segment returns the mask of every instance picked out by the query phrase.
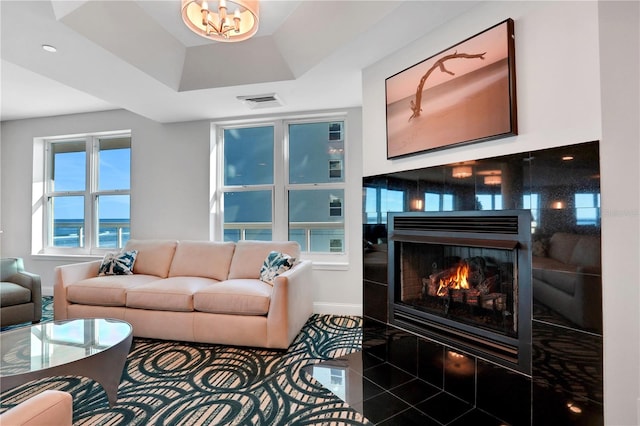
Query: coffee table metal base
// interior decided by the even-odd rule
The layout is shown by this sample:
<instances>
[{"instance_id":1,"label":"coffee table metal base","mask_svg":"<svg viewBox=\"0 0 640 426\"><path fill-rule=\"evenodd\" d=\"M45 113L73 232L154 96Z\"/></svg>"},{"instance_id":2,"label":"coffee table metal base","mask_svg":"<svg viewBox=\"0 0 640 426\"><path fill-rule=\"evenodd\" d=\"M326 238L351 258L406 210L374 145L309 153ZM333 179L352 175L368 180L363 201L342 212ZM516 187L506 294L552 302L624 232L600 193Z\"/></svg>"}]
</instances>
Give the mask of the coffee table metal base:
<instances>
[{"instance_id":1,"label":"coffee table metal base","mask_svg":"<svg viewBox=\"0 0 640 426\"><path fill-rule=\"evenodd\" d=\"M29 372L3 375L0 380L0 391L4 391L34 380L55 376L82 376L90 378L101 384L107 395L110 407L114 406L117 401L119 385L133 338L132 332L121 341L105 350L81 359L60 365Z\"/></svg>"}]
</instances>

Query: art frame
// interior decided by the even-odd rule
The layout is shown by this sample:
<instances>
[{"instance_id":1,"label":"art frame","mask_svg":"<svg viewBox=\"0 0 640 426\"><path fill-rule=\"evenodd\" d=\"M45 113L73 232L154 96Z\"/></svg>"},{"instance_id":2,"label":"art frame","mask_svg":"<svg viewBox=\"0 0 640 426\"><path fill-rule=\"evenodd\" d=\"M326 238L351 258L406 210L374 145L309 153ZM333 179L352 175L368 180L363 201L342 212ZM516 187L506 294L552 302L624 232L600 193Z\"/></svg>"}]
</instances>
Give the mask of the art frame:
<instances>
[{"instance_id":1,"label":"art frame","mask_svg":"<svg viewBox=\"0 0 640 426\"><path fill-rule=\"evenodd\" d=\"M517 135L517 116L514 21L509 18L465 40L387 78L385 82L387 159L394 159L447 148Z\"/></svg>"}]
</instances>

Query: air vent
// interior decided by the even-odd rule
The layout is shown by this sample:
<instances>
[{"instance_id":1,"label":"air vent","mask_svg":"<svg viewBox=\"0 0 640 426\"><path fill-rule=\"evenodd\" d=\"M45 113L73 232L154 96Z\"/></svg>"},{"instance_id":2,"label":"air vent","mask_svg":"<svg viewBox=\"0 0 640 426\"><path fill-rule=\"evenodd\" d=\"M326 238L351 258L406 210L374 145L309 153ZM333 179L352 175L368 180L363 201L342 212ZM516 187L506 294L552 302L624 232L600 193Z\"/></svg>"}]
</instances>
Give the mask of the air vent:
<instances>
[{"instance_id":1,"label":"air vent","mask_svg":"<svg viewBox=\"0 0 640 426\"><path fill-rule=\"evenodd\" d=\"M518 234L518 216L444 216L412 216L396 216L394 219L394 228L396 231L403 230L429 232L464 232L487 233Z\"/></svg>"},{"instance_id":2,"label":"air vent","mask_svg":"<svg viewBox=\"0 0 640 426\"><path fill-rule=\"evenodd\" d=\"M278 107L283 105L281 101L275 93L271 93L267 94L244 96L237 96L237 99L252 109Z\"/></svg>"}]
</instances>

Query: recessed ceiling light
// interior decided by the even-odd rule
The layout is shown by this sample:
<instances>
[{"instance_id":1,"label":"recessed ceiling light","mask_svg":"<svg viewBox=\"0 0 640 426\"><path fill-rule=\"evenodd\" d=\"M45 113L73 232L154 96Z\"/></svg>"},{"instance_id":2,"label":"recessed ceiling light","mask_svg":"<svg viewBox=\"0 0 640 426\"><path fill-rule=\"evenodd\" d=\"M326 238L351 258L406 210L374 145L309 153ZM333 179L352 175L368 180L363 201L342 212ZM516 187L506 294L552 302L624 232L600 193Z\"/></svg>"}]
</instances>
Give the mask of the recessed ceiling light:
<instances>
[{"instance_id":1,"label":"recessed ceiling light","mask_svg":"<svg viewBox=\"0 0 640 426\"><path fill-rule=\"evenodd\" d=\"M45 44L43 44L42 47L42 49L48 52L55 53L53 52L57 52L57 48L51 45Z\"/></svg>"},{"instance_id":2,"label":"recessed ceiling light","mask_svg":"<svg viewBox=\"0 0 640 426\"><path fill-rule=\"evenodd\" d=\"M562 159L564 161L570 161L574 159L574 157L572 156L566 155L568 156L563 156Z\"/></svg>"}]
</instances>

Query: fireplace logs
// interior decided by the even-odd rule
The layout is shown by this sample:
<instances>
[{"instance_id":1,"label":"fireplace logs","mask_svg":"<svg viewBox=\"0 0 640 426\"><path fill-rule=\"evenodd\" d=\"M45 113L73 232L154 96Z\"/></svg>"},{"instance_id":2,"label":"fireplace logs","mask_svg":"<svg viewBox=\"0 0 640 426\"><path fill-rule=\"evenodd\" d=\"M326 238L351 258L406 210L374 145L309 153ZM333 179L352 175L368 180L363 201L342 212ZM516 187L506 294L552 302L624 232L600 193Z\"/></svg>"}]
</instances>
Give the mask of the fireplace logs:
<instances>
[{"instance_id":1,"label":"fireplace logs","mask_svg":"<svg viewBox=\"0 0 640 426\"><path fill-rule=\"evenodd\" d=\"M459 303L482 307L481 308L501 311L505 309L506 294L499 292L499 266L491 259L487 259L478 256L462 260L458 264L443 271L433 273L427 278L422 278L423 288L427 289L426 296L446 298L451 301Z\"/></svg>"}]
</instances>

